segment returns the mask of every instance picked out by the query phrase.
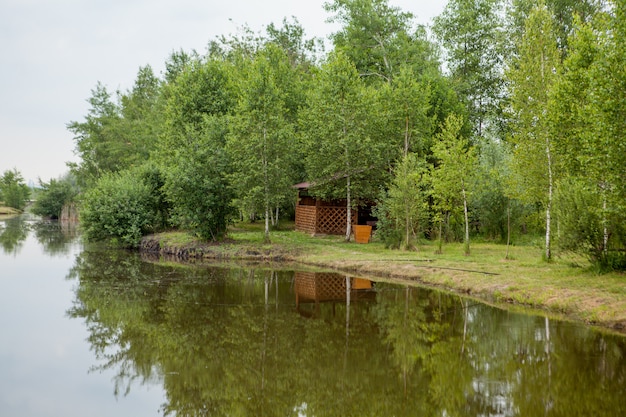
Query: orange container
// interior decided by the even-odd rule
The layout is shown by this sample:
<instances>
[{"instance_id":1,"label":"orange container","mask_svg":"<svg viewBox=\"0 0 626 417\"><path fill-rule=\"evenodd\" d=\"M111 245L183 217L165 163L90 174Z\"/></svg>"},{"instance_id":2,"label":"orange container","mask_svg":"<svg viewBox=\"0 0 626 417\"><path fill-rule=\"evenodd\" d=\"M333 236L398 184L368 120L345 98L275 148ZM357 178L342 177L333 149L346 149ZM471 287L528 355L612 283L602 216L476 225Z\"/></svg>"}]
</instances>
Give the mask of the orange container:
<instances>
[{"instance_id":1,"label":"orange container","mask_svg":"<svg viewBox=\"0 0 626 417\"><path fill-rule=\"evenodd\" d=\"M371 235L372 227L373 226L367 225L353 225L355 240L358 243L369 243Z\"/></svg>"}]
</instances>

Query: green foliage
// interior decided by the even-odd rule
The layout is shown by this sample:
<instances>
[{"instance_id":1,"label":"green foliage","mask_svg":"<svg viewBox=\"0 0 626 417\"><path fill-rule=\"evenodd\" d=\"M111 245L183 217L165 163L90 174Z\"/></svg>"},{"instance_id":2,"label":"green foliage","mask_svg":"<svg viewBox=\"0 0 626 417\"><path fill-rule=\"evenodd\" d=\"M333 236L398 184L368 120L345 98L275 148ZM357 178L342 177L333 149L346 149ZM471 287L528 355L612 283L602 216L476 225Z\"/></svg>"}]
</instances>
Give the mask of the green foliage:
<instances>
[{"instance_id":1,"label":"green foliage","mask_svg":"<svg viewBox=\"0 0 626 417\"><path fill-rule=\"evenodd\" d=\"M625 216L621 213L611 213L606 206L606 195L600 192L587 181L579 179L572 178L567 180L559 187L562 191L557 195L557 201L559 224L559 236L558 243L561 248L585 255L601 270L626 269L626 257L624 236L626 231L624 225Z\"/></svg>"},{"instance_id":2,"label":"green foliage","mask_svg":"<svg viewBox=\"0 0 626 417\"><path fill-rule=\"evenodd\" d=\"M346 241L350 239L351 224L350 219L352 205L360 199L373 199L386 174L384 170L388 165L390 155L393 155L393 144L386 141L377 127L379 102L376 92L371 87L367 87L359 76L355 67L343 53L336 53L331 56L319 75L319 80L307 99L308 107L302 110L301 129L306 146L306 165L308 178L314 185L310 191L315 195L328 198L345 198L347 211Z\"/></svg>"},{"instance_id":3,"label":"green foliage","mask_svg":"<svg viewBox=\"0 0 626 417\"><path fill-rule=\"evenodd\" d=\"M148 187L150 196L148 210L154 214L154 218L153 229L158 230L167 229L171 224L171 220L172 204L167 198L165 191L166 175L162 168L151 162L149 162L131 171L139 180Z\"/></svg>"},{"instance_id":4,"label":"green foliage","mask_svg":"<svg viewBox=\"0 0 626 417\"><path fill-rule=\"evenodd\" d=\"M79 192L79 189L76 183L76 179L70 174L58 179L52 179L47 183L40 180L40 185L41 189L38 194L37 199L33 205L32 212L37 215L57 220L60 216L63 208L66 204L74 202Z\"/></svg>"},{"instance_id":5,"label":"green foliage","mask_svg":"<svg viewBox=\"0 0 626 417\"><path fill-rule=\"evenodd\" d=\"M341 23L342 27L339 31L331 35L336 51L345 54L355 66L360 74L373 82L393 80L402 66L410 66L416 74L422 74L430 71L438 66L433 45L427 40L424 28L413 29L413 14L401 11L397 6L390 6L388 0L335 0L324 5L326 11L334 14L330 21Z\"/></svg>"},{"instance_id":6,"label":"green foliage","mask_svg":"<svg viewBox=\"0 0 626 417\"><path fill-rule=\"evenodd\" d=\"M551 260L551 215L558 156L556 155L550 129L550 119L547 111L550 95L554 87L561 64L553 27L553 20L546 6L542 3L533 9L526 22L526 29L519 46L519 55L508 75L512 90L511 99L512 118L514 129L515 155L512 166L516 174L513 179L522 185L515 188L522 191L518 197L527 202L538 202L544 206L546 214L545 223L546 235L544 256L546 260Z\"/></svg>"},{"instance_id":7,"label":"green foliage","mask_svg":"<svg viewBox=\"0 0 626 417\"><path fill-rule=\"evenodd\" d=\"M120 173L112 173L103 175L96 183L94 187L90 189L82 196L80 210L80 219L83 232L88 240L106 240L123 247L136 247L143 235L153 230L156 222L156 214L154 210L154 200L151 189L134 171L124 171Z\"/></svg>"},{"instance_id":8,"label":"green foliage","mask_svg":"<svg viewBox=\"0 0 626 417\"><path fill-rule=\"evenodd\" d=\"M376 198L382 188L388 187L378 206L378 236L392 247L411 246L436 225L447 238L469 240L469 229L487 239L509 240L511 231L546 232L546 257L550 258L551 210L563 217L564 209L553 206L552 195L558 184L584 184L584 193L576 188L560 190L559 204L575 208L596 195L596 208L567 226L567 233L587 247L597 247L597 234L578 223L593 224L600 218L609 233L603 239L605 264L613 264L626 239L622 226L626 209L625 147L626 110L626 13L623 1L604 8L596 0L512 0L451 0L434 23L434 32L441 44L447 75L442 74L438 50L411 15L383 0L331 0L323 6L340 28L332 34L333 50L325 57L315 55L322 50L318 39L305 39L303 27L294 19L256 34L244 26L237 35L223 36L210 43L207 55L177 51L169 57L161 80L147 67L140 68L131 90L110 94L101 83L92 92L88 114L82 122L70 122L80 162L70 166L79 184L87 190L106 174L133 169L138 181L150 190L146 210L153 216L149 228L155 230L173 225L191 229L207 240L223 237L235 204L243 215L265 213L266 219L293 208L292 183L310 181L312 195L346 202L346 211ZM36 212L55 217L70 192L60 180L45 185ZM426 180L422 171L426 164L433 166L429 206L417 208L426 201ZM479 165L470 143L481 153ZM0 187L4 200L12 196ZM117 179L120 188L130 185Z\"/></svg>"},{"instance_id":9,"label":"green foliage","mask_svg":"<svg viewBox=\"0 0 626 417\"><path fill-rule=\"evenodd\" d=\"M430 149L434 118L429 114L432 109L430 83L420 80L412 68L408 66L403 66L396 77L392 81L381 86L381 99L387 104L382 106L385 116L385 134L393 138L396 145L403 150L403 156L411 152L415 152L422 156L428 153Z\"/></svg>"},{"instance_id":10,"label":"green foliage","mask_svg":"<svg viewBox=\"0 0 626 417\"><path fill-rule=\"evenodd\" d=\"M72 121L67 126L68 130L74 134L75 152L80 158L80 162L68 164L80 185L91 186L104 173L116 172L141 165L149 156L155 145L155 139L160 129L160 83L149 66L140 68L133 88L125 93L117 92L115 100L104 85L100 83L92 90L92 96L88 101L91 106L83 122Z\"/></svg>"},{"instance_id":11,"label":"green foliage","mask_svg":"<svg viewBox=\"0 0 626 417\"><path fill-rule=\"evenodd\" d=\"M502 117L502 101L504 97L503 54L503 20L498 17L503 2L499 0L452 0L447 3L442 14L435 19L434 30L437 36L442 42L447 54L447 61L454 87L467 107L470 122L475 136L482 137L488 128L496 130Z\"/></svg>"},{"instance_id":12,"label":"green foliage","mask_svg":"<svg viewBox=\"0 0 626 417\"><path fill-rule=\"evenodd\" d=\"M569 42L573 31L575 31L575 25L574 20L579 17L583 21L590 21L607 3L603 0L542 0L541 4L545 5L547 9L554 18L555 32L558 48L562 57L566 56L570 47ZM508 38L509 42L516 43L522 36L525 29L525 23L531 13L533 8L539 3L537 0L514 0L509 2L509 6L507 11L509 24L507 30Z\"/></svg>"},{"instance_id":13,"label":"green foliage","mask_svg":"<svg viewBox=\"0 0 626 417\"><path fill-rule=\"evenodd\" d=\"M186 65L167 91L168 99L166 113L166 129L165 134L169 137L175 137L191 127L195 129L201 128L204 115L223 115L231 111L234 104L234 100L229 73L232 69L226 62L216 59L201 60L197 59Z\"/></svg>"},{"instance_id":14,"label":"green foliage","mask_svg":"<svg viewBox=\"0 0 626 417\"><path fill-rule=\"evenodd\" d=\"M297 181L292 168L296 153L296 144L292 139L294 135L294 125L287 117L286 98L288 94L287 88L293 84L294 72L289 64L287 55L275 45L269 43L258 54L245 70L240 82L242 93L230 124L230 132L227 143L227 148L233 163L233 185L237 190L238 200L242 214L247 209L258 209L265 217L265 237L269 240L269 217L274 208L280 207L294 197L291 185Z\"/></svg>"},{"instance_id":15,"label":"green foliage","mask_svg":"<svg viewBox=\"0 0 626 417\"><path fill-rule=\"evenodd\" d=\"M376 214L379 221L377 225L377 234L383 241L387 247L401 247L409 250L413 245L423 234L427 227L429 219L428 197L429 193L428 167L424 159L420 159L416 154L411 153L403 158L394 171L394 177L388 190L377 205Z\"/></svg>"},{"instance_id":16,"label":"green foliage","mask_svg":"<svg viewBox=\"0 0 626 417\"><path fill-rule=\"evenodd\" d=\"M466 254L469 254L469 221L468 204L471 199L473 180L477 166L477 160L474 148L470 145L468 140L462 136L463 119L455 115L450 115L446 120L441 132L436 138L436 142L433 146L433 157L437 159L431 175L432 185L432 192L439 215L439 223L443 222L443 218L460 209L464 211L465 235L464 240L466 248Z\"/></svg>"},{"instance_id":17,"label":"green foliage","mask_svg":"<svg viewBox=\"0 0 626 417\"><path fill-rule=\"evenodd\" d=\"M392 218L389 214L389 210L384 201L388 198L387 193L383 193L376 205L373 209L372 214L378 219L376 224L375 237L384 244L385 248L392 249L398 249L402 247L404 240L404 238L401 227L397 220Z\"/></svg>"},{"instance_id":18,"label":"green foliage","mask_svg":"<svg viewBox=\"0 0 626 417\"><path fill-rule=\"evenodd\" d=\"M172 217L175 224L194 231L203 239L218 240L226 234L227 225L233 214L231 203L234 195L227 180L230 170L228 157L224 149L224 139L226 135L226 129L225 118L216 116L210 117L206 116L200 133L194 133L190 138L194 138L191 146L178 149L167 165L164 189L168 199L172 205Z\"/></svg>"},{"instance_id":19,"label":"green foliage","mask_svg":"<svg viewBox=\"0 0 626 417\"><path fill-rule=\"evenodd\" d=\"M24 210L30 196L30 189L25 182L21 174L16 168L12 170L6 170L0 178L0 199L6 206L14 208L18 210Z\"/></svg>"}]
</instances>

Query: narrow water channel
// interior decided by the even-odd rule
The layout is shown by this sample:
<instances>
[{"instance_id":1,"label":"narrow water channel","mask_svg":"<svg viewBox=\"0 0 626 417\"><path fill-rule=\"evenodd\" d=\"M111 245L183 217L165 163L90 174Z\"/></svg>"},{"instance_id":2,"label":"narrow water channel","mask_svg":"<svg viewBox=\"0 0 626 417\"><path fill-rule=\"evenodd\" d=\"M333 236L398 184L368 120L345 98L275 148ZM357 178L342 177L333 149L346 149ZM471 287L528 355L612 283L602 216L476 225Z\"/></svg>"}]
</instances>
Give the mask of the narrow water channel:
<instances>
[{"instance_id":1,"label":"narrow water channel","mask_svg":"<svg viewBox=\"0 0 626 417\"><path fill-rule=\"evenodd\" d=\"M148 416L153 415L348 416L626 416L626 339L574 324L496 309L461 297L424 289L366 280L361 277L279 267L180 265L153 262L134 253L83 245L75 232L52 223L22 217L0 222L0 416Z\"/></svg>"}]
</instances>

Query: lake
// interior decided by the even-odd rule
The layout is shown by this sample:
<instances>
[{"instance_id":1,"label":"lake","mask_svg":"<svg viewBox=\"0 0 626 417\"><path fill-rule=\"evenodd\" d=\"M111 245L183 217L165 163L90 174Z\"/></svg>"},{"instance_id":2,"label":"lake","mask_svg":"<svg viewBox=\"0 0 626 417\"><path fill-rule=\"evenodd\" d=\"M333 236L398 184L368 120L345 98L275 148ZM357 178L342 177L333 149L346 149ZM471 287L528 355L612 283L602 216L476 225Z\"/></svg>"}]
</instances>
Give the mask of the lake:
<instances>
[{"instance_id":1,"label":"lake","mask_svg":"<svg viewBox=\"0 0 626 417\"><path fill-rule=\"evenodd\" d=\"M0 221L0 416L226 416L626 416L626 339L577 324L498 309L457 295L322 271L258 265L186 265L150 260L135 253L82 243L75 230L26 216Z\"/></svg>"}]
</instances>

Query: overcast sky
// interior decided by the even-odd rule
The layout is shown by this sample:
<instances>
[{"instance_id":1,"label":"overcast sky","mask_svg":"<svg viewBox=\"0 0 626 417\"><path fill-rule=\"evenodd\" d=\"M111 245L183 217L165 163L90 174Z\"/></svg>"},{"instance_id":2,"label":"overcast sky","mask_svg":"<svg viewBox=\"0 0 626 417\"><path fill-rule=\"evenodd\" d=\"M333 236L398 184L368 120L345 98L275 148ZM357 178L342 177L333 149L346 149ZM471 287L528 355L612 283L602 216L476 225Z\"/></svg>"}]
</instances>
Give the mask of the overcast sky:
<instances>
[{"instance_id":1,"label":"overcast sky","mask_svg":"<svg viewBox=\"0 0 626 417\"><path fill-rule=\"evenodd\" d=\"M328 17L322 6L325 0L51 0L0 0L0 173L15 168L20 171L27 182L56 178L67 172L66 162L75 160L73 135L65 129L69 121L83 121L88 109L87 100L99 80L111 91L131 89L139 67L150 64L157 75L161 76L164 62L173 50L205 52L208 41L220 35L234 34L244 23L256 32L273 22L280 27L284 17L295 16L305 29L307 38L316 37L327 38L337 27L325 22ZM415 14L417 22L427 24L443 10L446 0L390 0L389 4Z\"/></svg>"}]
</instances>

